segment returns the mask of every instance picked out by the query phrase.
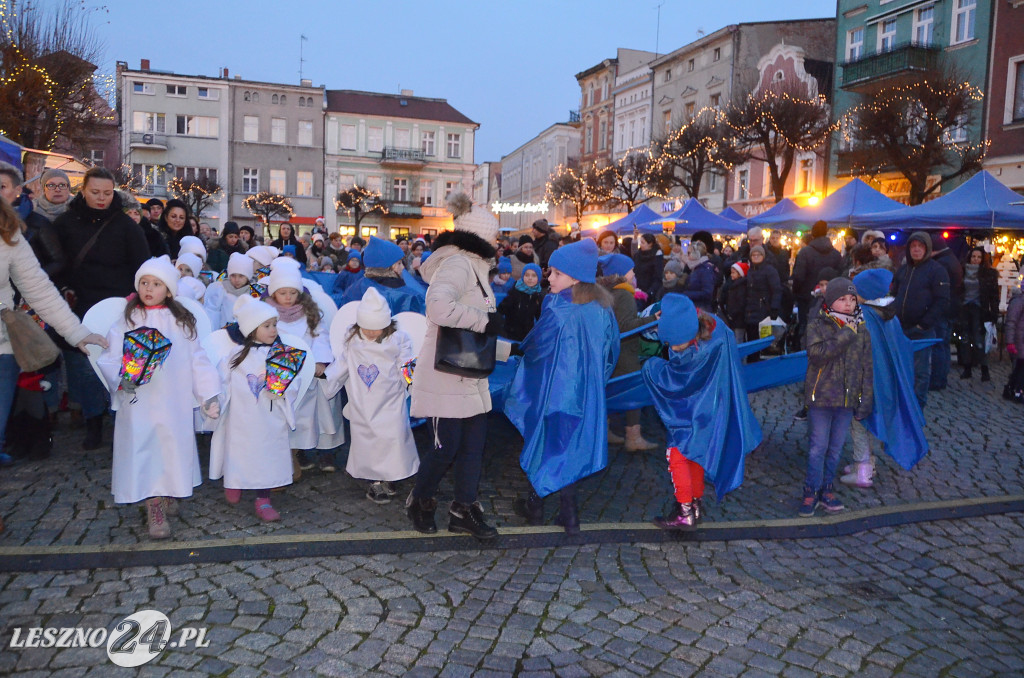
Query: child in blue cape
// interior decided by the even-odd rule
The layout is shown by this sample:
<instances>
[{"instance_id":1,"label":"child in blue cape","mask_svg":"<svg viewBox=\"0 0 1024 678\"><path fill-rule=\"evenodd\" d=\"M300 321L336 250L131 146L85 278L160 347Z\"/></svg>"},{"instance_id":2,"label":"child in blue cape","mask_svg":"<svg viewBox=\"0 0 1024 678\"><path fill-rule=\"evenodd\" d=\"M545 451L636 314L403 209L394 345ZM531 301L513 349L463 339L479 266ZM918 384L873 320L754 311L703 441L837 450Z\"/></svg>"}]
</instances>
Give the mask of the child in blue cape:
<instances>
[{"instance_id":1,"label":"child in blue cape","mask_svg":"<svg viewBox=\"0 0 1024 678\"><path fill-rule=\"evenodd\" d=\"M364 276L361 253L353 249L348 251L344 265L337 275L331 293L332 299L340 306L342 305L341 300L344 296L348 288L356 281Z\"/></svg>"},{"instance_id":2,"label":"child in blue cape","mask_svg":"<svg viewBox=\"0 0 1024 678\"><path fill-rule=\"evenodd\" d=\"M426 307L425 302L426 288L411 277L405 278L404 253L398 244L370 235L369 242L362 252L362 261L364 268L364 275L350 284L340 300L339 307L351 301L361 301L365 291L371 287L376 288L387 301L392 314L409 311L425 315Z\"/></svg>"},{"instance_id":3,"label":"child in blue cape","mask_svg":"<svg viewBox=\"0 0 1024 678\"><path fill-rule=\"evenodd\" d=\"M496 273L491 282L492 290L497 294L507 294L515 285L516 281L512 277L513 270L511 260L507 257L501 257L498 259Z\"/></svg>"},{"instance_id":4,"label":"child in blue cape","mask_svg":"<svg viewBox=\"0 0 1024 678\"><path fill-rule=\"evenodd\" d=\"M744 457L761 443L762 433L750 407L741 373L741 359L738 354L734 333L725 322L711 314L699 311L687 296L670 293L663 298L658 329L659 340L669 345L669 359L651 358L642 367L644 382L652 395L655 407L668 431L667 462L674 488L675 508L668 516L655 518L655 524L666 530L693 530L703 518L703 499L705 476L713 483L719 499L742 483Z\"/></svg>"},{"instance_id":5,"label":"child in blue cape","mask_svg":"<svg viewBox=\"0 0 1024 678\"><path fill-rule=\"evenodd\" d=\"M532 525L542 524L544 517L543 497L554 492L560 492L560 511L556 521L570 535L579 534L579 520L574 483L607 467L607 454L605 384L616 364L619 350L619 336L609 293L595 283L599 252L593 240L585 239L557 249L549 260L550 293L545 299L539 320L521 345L523 358L510 385L504 412L525 438L520 463L532 486L529 496L515 500L514 509Z\"/></svg>"}]
</instances>

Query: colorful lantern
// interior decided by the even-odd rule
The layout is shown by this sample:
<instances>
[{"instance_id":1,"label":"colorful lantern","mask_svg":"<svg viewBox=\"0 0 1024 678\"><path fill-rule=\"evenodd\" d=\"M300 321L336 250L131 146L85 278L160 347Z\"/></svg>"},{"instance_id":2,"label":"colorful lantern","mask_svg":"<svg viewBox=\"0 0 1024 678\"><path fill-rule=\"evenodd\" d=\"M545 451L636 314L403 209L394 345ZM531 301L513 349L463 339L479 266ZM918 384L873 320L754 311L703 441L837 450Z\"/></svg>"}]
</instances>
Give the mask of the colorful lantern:
<instances>
[{"instance_id":1,"label":"colorful lantern","mask_svg":"<svg viewBox=\"0 0 1024 678\"><path fill-rule=\"evenodd\" d=\"M123 355L120 375L123 382L127 382L139 386L148 383L157 369L162 365L171 350L172 344L158 329L146 327L142 327L125 332L123 342Z\"/></svg>"},{"instance_id":2,"label":"colorful lantern","mask_svg":"<svg viewBox=\"0 0 1024 678\"><path fill-rule=\"evenodd\" d=\"M284 394L288 387L296 377L303 366L306 356L306 351L286 346L278 340L273 344L266 361L266 387L270 393L280 396Z\"/></svg>"}]
</instances>

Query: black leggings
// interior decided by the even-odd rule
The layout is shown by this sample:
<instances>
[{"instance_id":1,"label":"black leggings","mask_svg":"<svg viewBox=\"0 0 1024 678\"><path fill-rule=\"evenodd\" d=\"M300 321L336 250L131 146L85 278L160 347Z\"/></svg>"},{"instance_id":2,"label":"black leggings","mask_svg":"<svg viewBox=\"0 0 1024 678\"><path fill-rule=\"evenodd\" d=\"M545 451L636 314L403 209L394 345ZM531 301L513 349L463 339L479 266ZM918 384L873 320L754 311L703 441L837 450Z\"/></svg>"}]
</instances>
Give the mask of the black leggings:
<instances>
[{"instance_id":1,"label":"black leggings","mask_svg":"<svg viewBox=\"0 0 1024 678\"><path fill-rule=\"evenodd\" d=\"M454 463L455 471L454 486L454 501L467 505L476 501L479 481L482 469L482 459L487 429L487 414L483 413L471 417L460 419L449 419L441 418L431 420L434 433L435 445L429 452L421 457L421 463L412 495L418 499L434 498L442 479L450 466Z\"/></svg>"}]
</instances>

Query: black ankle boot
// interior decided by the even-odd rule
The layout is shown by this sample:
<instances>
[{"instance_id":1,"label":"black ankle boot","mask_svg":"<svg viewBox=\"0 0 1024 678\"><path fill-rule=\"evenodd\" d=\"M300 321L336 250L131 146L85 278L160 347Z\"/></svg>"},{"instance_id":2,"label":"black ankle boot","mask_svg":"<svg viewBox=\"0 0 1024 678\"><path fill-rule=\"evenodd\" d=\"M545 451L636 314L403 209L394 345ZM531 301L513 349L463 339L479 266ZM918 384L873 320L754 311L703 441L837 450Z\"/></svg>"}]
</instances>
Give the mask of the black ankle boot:
<instances>
[{"instance_id":1,"label":"black ankle boot","mask_svg":"<svg viewBox=\"0 0 1024 678\"><path fill-rule=\"evenodd\" d=\"M544 499L540 497L532 490L524 497L518 497L514 500L513 505L514 512L525 519L529 525L533 526L542 525L544 521Z\"/></svg>"},{"instance_id":2,"label":"black ankle boot","mask_svg":"<svg viewBox=\"0 0 1024 678\"><path fill-rule=\"evenodd\" d=\"M1004 386L1002 394L1002 398L1005 400L1012 401L1014 398L1014 394L1009 383Z\"/></svg>"},{"instance_id":3,"label":"black ankle boot","mask_svg":"<svg viewBox=\"0 0 1024 678\"><path fill-rule=\"evenodd\" d=\"M434 517L437 505L436 500L432 498L426 499L416 499L411 492L407 499L406 504L407 514L413 524L414 529L425 534L433 534L437 532L437 529Z\"/></svg>"},{"instance_id":4,"label":"black ankle boot","mask_svg":"<svg viewBox=\"0 0 1024 678\"><path fill-rule=\"evenodd\" d=\"M496 529L485 522L481 505L478 501L468 505L457 502L452 502L449 512L449 531L452 532L469 534L480 540L488 540L496 538L499 534Z\"/></svg>"},{"instance_id":5,"label":"black ankle boot","mask_svg":"<svg viewBox=\"0 0 1024 678\"><path fill-rule=\"evenodd\" d=\"M99 415L86 419L86 435L82 443L83 450L94 450L103 447L102 436L103 416Z\"/></svg>"},{"instance_id":6,"label":"black ankle boot","mask_svg":"<svg viewBox=\"0 0 1024 678\"><path fill-rule=\"evenodd\" d=\"M555 523L563 527L567 535L572 536L580 534L580 524L576 496L574 492L570 494L563 491L559 494L560 504L560 510L558 515L555 520Z\"/></svg>"},{"instance_id":7,"label":"black ankle boot","mask_svg":"<svg viewBox=\"0 0 1024 678\"><path fill-rule=\"evenodd\" d=\"M969 366L965 367L960 377L962 379L970 379L972 376L972 368Z\"/></svg>"},{"instance_id":8,"label":"black ankle boot","mask_svg":"<svg viewBox=\"0 0 1024 678\"><path fill-rule=\"evenodd\" d=\"M991 379L989 368L988 366L981 366L981 382L989 382Z\"/></svg>"}]
</instances>

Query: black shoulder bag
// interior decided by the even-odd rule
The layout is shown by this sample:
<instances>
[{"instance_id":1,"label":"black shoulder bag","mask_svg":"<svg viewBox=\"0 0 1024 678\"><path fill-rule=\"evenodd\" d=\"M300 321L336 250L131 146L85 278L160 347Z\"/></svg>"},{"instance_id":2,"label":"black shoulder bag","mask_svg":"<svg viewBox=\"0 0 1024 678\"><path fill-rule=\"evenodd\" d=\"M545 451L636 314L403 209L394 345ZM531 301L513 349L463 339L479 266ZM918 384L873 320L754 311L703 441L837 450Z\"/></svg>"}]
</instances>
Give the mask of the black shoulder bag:
<instances>
[{"instance_id":1,"label":"black shoulder bag","mask_svg":"<svg viewBox=\"0 0 1024 678\"><path fill-rule=\"evenodd\" d=\"M494 371L496 360L496 336L461 328L439 326L435 353L434 368L440 372L471 378L485 378ZM477 276L477 283L486 300L488 294Z\"/></svg>"}]
</instances>

